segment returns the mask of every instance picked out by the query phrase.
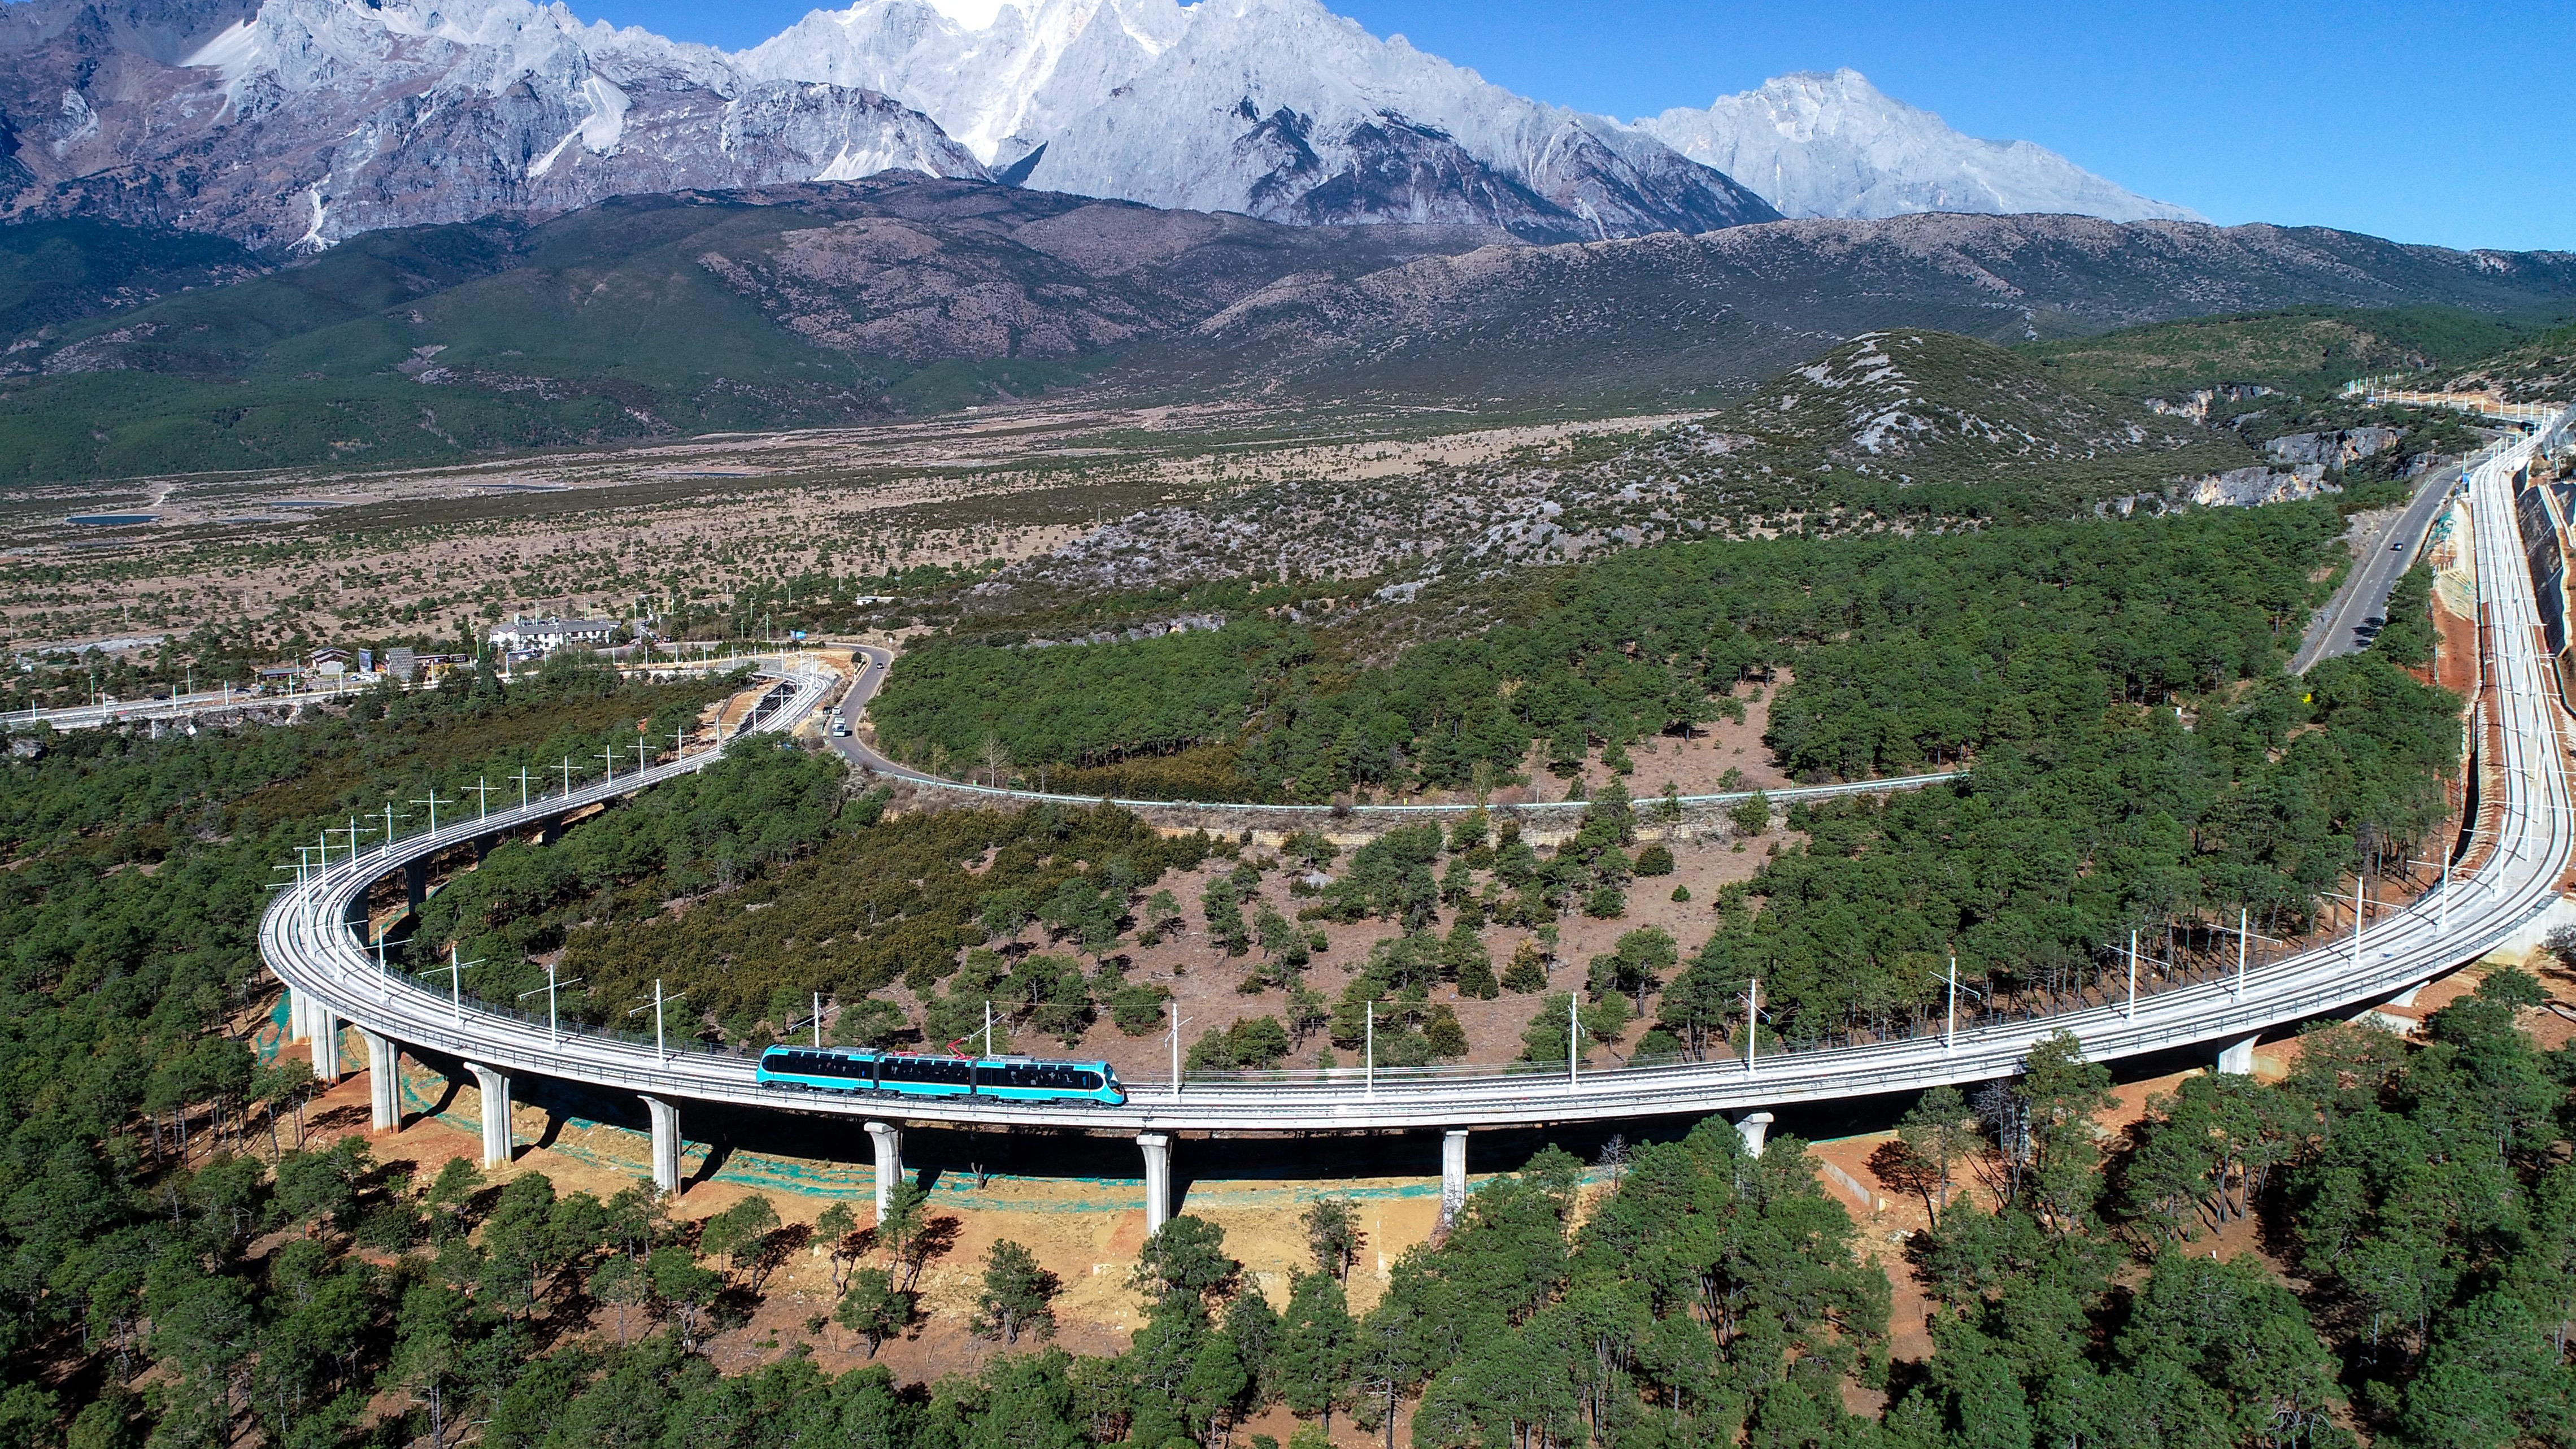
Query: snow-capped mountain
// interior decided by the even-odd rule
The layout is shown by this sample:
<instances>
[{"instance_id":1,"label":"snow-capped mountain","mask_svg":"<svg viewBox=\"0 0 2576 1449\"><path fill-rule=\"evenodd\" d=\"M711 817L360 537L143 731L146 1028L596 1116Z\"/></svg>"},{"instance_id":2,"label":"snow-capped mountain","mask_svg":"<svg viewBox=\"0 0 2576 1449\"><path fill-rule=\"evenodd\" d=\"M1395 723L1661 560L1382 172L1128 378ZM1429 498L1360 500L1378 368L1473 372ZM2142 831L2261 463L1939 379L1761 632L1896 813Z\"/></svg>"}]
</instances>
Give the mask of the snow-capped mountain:
<instances>
[{"instance_id":1,"label":"snow-capped mountain","mask_svg":"<svg viewBox=\"0 0 2576 1449\"><path fill-rule=\"evenodd\" d=\"M1396 38L1384 40L1309 0L1059 0L860 0L845 11L819 12L739 58L754 76L875 88L923 110L995 168L1028 186L1311 224L1386 221L1490 225L1533 239L1594 238L1673 230L1700 232L1776 215L1728 178L1617 122L1527 100Z\"/></svg>"},{"instance_id":2,"label":"snow-capped mountain","mask_svg":"<svg viewBox=\"0 0 2576 1449\"><path fill-rule=\"evenodd\" d=\"M1872 218L1929 212L2077 214L2113 220L2203 220L2187 208L2137 195L2032 142L1979 140L1956 131L1934 113L1885 96L1856 71L1846 68L1829 74L1799 73L1775 78L1755 90L1720 98L1708 109L1677 108L1634 123L1691 158L1729 174L1788 216Z\"/></svg>"},{"instance_id":3,"label":"snow-capped mountain","mask_svg":"<svg viewBox=\"0 0 2576 1449\"><path fill-rule=\"evenodd\" d=\"M1924 211L2065 211L2119 219L2193 215L2128 192L2033 144L1976 141L1878 92L1854 72L1786 77L1702 111L1676 110L1632 126L1525 98L1305 0L867 0L815 13L739 55L576 20L564 4L525 0L22 0L0 4L0 210L76 213L228 234L255 246L322 246L376 227L468 219L504 210L556 213L612 195L855 178L894 168L1303 224L1430 222L1549 242L1713 230L1790 215L1870 217Z\"/></svg>"},{"instance_id":4,"label":"snow-capped mountain","mask_svg":"<svg viewBox=\"0 0 2576 1449\"><path fill-rule=\"evenodd\" d=\"M321 246L378 227L470 219L504 210L562 211L617 194L854 178L894 168L981 179L985 168L929 119L872 91L819 82L748 77L719 51L577 20L559 3L540 8L523 0L265 0L254 8L193 0L116 7L98 0L29 0L0 8L0 147L14 134L18 209L91 213L188 229L221 231L255 245Z\"/></svg>"}]
</instances>

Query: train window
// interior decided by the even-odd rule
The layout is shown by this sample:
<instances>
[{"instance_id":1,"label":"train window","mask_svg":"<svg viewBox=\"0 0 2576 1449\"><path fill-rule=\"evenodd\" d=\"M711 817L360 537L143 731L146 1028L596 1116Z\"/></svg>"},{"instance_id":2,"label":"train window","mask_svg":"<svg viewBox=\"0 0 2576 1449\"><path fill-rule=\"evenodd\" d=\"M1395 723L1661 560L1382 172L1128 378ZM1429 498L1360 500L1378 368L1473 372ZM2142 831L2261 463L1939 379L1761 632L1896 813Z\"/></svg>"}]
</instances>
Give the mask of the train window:
<instances>
[{"instance_id":1,"label":"train window","mask_svg":"<svg viewBox=\"0 0 2576 1449\"><path fill-rule=\"evenodd\" d=\"M1089 1092L1099 1090L1104 1082L1101 1073L1060 1064L1040 1063L1012 1063L989 1066L982 1070L982 1080L990 1085L1032 1090Z\"/></svg>"},{"instance_id":2,"label":"train window","mask_svg":"<svg viewBox=\"0 0 2576 1449\"><path fill-rule=\"evenodd\" d=\"M972 1065L967 1060L918 1057L892 1057L884 1059L884 1081L964 1086L969 1084Z\"/></svg>"}]
</instances>

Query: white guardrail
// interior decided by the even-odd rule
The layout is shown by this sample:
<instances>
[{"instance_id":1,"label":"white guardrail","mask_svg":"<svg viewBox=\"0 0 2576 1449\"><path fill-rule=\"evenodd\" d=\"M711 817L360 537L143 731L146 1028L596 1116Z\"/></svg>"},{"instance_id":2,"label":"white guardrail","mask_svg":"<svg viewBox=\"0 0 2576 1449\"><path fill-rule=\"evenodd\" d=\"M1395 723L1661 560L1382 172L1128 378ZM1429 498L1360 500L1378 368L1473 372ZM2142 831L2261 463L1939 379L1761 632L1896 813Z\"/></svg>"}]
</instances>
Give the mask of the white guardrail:
<instances>
[{"instance_id":1,"label":"white guardrail","mask_svg":"<svg viewBox=\"0 0 2576 1449\"><path fill-rule=\"evenodd\" d=\"M2251 967L2242 977L2170 987L2136 1001L1982 1025L1961 1032L1736 1060L1580 1072L1488 1069L1412 1075L1203 1082L1132 1081L1124 1107L832 1096L759 1087L752 1057L569 1032L381 973L346 921L372 885L410 862L650 786L709 763L713 750L332 862L281 892L261 924L261 953L278 976L341 1020L401 1043L496 1068L658 1097L901 1121L1158 1131L1313 1131L1500 1126L1696 1114L1906 1091L2009 1076L2044 1035L2069 1030L2095 1060L2246 1040L2265 1029L2387 998L2497 947L2554 901L2576 834L2559 707L2544 684L2536 602L2517 539L2511 482L2542 441L2566 435L2565 415L2541 436L2494 447L2472 465L2469 485L2480 573L2482 676L2492 685L2477 706L2492 713L2479 850L2448 884L2338 941ZM796 696L753 727L793 727L826 695L831 676L795 674Z\"/></svg>"}]
</instances>

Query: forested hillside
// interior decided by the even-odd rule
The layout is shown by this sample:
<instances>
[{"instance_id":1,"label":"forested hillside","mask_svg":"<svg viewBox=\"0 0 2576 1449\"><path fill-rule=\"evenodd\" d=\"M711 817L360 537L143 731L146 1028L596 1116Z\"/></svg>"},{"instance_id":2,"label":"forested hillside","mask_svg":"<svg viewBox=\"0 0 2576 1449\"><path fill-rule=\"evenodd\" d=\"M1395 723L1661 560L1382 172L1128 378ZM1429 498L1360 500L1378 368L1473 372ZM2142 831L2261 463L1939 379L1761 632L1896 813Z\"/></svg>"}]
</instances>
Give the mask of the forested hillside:
<instances>
[{"instance_id":1,"label":"forested hillside","mask_svg":"<svg viewBox=\"0 0 2576 1449\"><path fill-rule=\"evenodd\" d=\"M1683 543L1423 593L1394 620L1365 630L1294 622L1288 595L1249 594L1226 629L1125 643L1034 649L938 638L909 647L871 711L886 746L916 762L968 766L992 739L1023 774L1047 764L1070 772L1212 748L1228 752L1234 777L1195 785L1260 798L1323 800L1354 788L1394 791L1467 785L1480 765L1500 783L1538 740L1560 761L1717 717L1739 685L1790 664L1801 680L1783 699L1770 744L1805 779L1860 778L1956 761L1990 744L2092 715L2102 704L2180 703L2271 672L2303 624L2314 572L2332 562L2334 511L2316 506L2208 513L2171 521L2086 522L1936 537ZM1151 789L1150 770L1120 771L1123 788ZM1375 647L1388 636L1425 641L1396 651Z\"/></svg>"},{"instance_id":2,"label":"forested hillside","mask_svg":"<svg viewBox=\"0 0 2576 1449\"><path fill-rule=\"evenodd\" d=\"M295 1346L261 1336L270 1291L345 1314L358 1278L257 1277L330 1266L289 1252L254 1268L242 1255L273 1214L320 1229L366 1174L342 1162L267 1181L285 1116L313 1089L309 1071L262 1068L247 1043L252 1007L274 997L252 939L278 868L319 837L394 801L402 817L414 815L410 785L499 778L634 735L639 717L666 734L732 686L720 681L636 688L567 661L517 685L473 675L446 689L361 699L346 715L292 727L139 739L100 729L47 739L42 756L0 766L0 835L10 867L0 877L0 1182L7 1267L0 1281L0 1440L53 1443L49 1404L69 1410L96 1399L92 1444L141 1442L107 1421L136 1406L125 1386L159 1360L178 1378L153 1392L161 1413L177 1416L157 1442L222 1443L247 1398L268 1396L272 1442L328 1401L309 1392L342 1381L359 1324L308 1319ZM256 1395L246 1385L255 1360L264 1377Z\"/></svg>"},{"instance_id":3,"label":"forested hillside","mask_svg":"<svg viewBox=\"0 0 2576 1449\"><path fill-rule=\"evenodd\" d=\"M2168 397L2203 387L2256 386L2311 395L2325 394L2353 379L2377 374L2417 373L2453 367L2512 347L2533 332L2530 320L2441 306L2377 308L2310 307L2160 322L2083 337L2028 343L2017 349L2045 372L2067 383L2129 397Z\"/></svg>"},{"instance_id":4,"label":"forested hillside","mask_svg":"<svg viewBox=\"0 0 2576 1449\"><path fill-rule=\"evenodd\" d=\"M1769 744L1779 761L1809 779L1862 777L1967 762L1957 783L1786 815L1795 848L1775 851L1680 927L1631 930L1585 979L1591 1031L1645 1057L1714 1054L1740 1039L1751 978L1763 980L1770 1030L1784 1044L1907 1031L1937 1004L1947 956L1996 1001L2053 1009L2096 981L2131 928L2176 933L2231 923L2241 907L2274 936L2312 927L2324 892L2428 851L2456 768L2460 702L2402 667L2421 662L2424 631L2400 626L2372 651L2289 679L2278 671L2333 538L2320 505L1907 540L1695 544L1637 551L1484 599L1488 628L1412 647L1384 666L1333 653L1349 641L1257 616L1219 630L1122 645L1009 648L935 645L908 653L875 717L894 740L906 723L948 721L959 733L929 761L977 775L1042 779L1037 762L1060 761L1052 784L1171 781L1159 765L1215 795L1506 781L1533 746L1567 770L1596 757L1614 768L1574 839L1543 850L1482 819L1394 832L1338 861L1316 840L1271 855L1224 840L1162 838L1123 810L959 810L881 818L882 791L844 805L833 765L792 751L751 752L573 831L559 847L508 846L440 892L410 945L416 966L441 961L451 947L480 962L470 985L500 1000L543 984L533 960L559 950L580 1019L609 1024L617 1007L659 979L692 991L724 1040L756 1046L802 1015L819 992L845 1038L940 1044L975 1027L987 1000L1001 1032L1097 1053L1119 1032L1155 1031L1165 1019L1130 959L1169 934L1186 914L1164 878L1216 865L1193 914L1222 958L1244 958L1243 993L1285 1028L1276 1045L1210 1065L1273 1064L1320 1032L1347 1051L1378 1012L1380 1061L1457 1057L1462 1038L1434 1041L1440 1011L1557 985L1533 971L1498 978L1488 961L1574 918L1620 920L1646 884L1638 831L1672 808L1617 787L1616 766L1648 741L1735 710L1775 667L1796 671L1769 701ZM1307 981L1313 923L1370 924L1363 960ZM1562 1060L1563 996L1528 1001L1529 1056ZM1121 766L1118 730L1166 729Z\"/></svg>"},{"instance_id":5,"label":"forested hillside","mask_svg":"<svg viewBox=\"0 0 2576 1449\"><path fill-rule=\"evenodd\" d=\"M0 773L13 868L0 883L9 993L0 1034L2 1444L869 1445L889 1449L1219 1445L1274 1405L1298 1416L1300 1449L1334 1426L1428 1449L1678 1449L1682 1446L2491 1445L2549 1442L2570 1411L2563 1355L2571 1069L2516 1029L2533 984L2508 972L2437 1016L2421 1049L2362 1026L2310 1035L2287 1083L2195 1077L2126 1138L2095 1137L2107 1075L2059 1044L1976 1101L1931 1093L1879 1161L1885 1187L1924 1195L1938 1226L1900 1244L1863 1236L1785 1135L1752 1160L1722 1121L1585 1166L1552 1149L1481 1189L1445 1240L1401 1254L1373 1308L1353 1310L1356 1217L1319 1203L1307 1271L1266 1294L1207 1221L1183 1215L1138 1253L1134 1334L1112 1355L1051 1348L1059 1270L1004 1241L977 1268L982 1368L922 1386L870 1366L828 1374L785 1332L747 1359L711 1345L762 1307L788 1254L823 1250L837 1297L801 1333L867 1348L925 1329L920 1277L939 1237L917 1190L872 1234L841 1204L810 1229L756 1196L701 1222L676 1221L641 1192L560 1191L541 1171L416 1173L304 1128L309 1072L261 1062L244 1041L261 993L248 936L275 864L326 826L681 724L724 685L633 689L566 659L538 679L365 700L345 719L236 735L66 737ZM1020 769L1077 739L1109 740L1131 694L1190 734L1193 708L1234 732L1184 751L1281 795L1496 779L1538 742L1559 758L1607 753L1771 690L1772 746L1800 772L1858 774L1968 759L1960 785L1793 815L1793 834L1687 938L1639 929L1568 975L1485 958L1479 929L1617 912L1658 863L1636 832L1662 806L1603 791L1565 845L1534 851L1507 818L1396 832L1342 857L1317 836L1279 853L1323 875L1294 922L1253 903L1279 860L1105 810L889 812L826 757L761 739L535 848L506 844L432 897L409 947L417 965L464 950L480 997L527 990L547 953L594 983L574 1013L598 1021L652 975L690 986L704 1037L752 1045L825 990L845 1042L962 1037L989 1000L1024 1045L1162 1027L1164 1001L1123 977L1126 954L1194 916L1247 982L1338 1045L1372 1009L1383 1063L1451 1055L1454 1006L1512 993L1531 1008L1530 1057L1557 1060L1570 995L1588 1034L1651 1020L1638 1055L1731 1051L1744 975L1759 972L1779 1045L1906 1027L1946 949L1992 994L2039 1005L2079 986L2121 929L2251 910L2287 933L2339 877L2426 834L2457 747L2457 701L2415 680L2421 630L2290 682L2277 668L2334 547L2331 509L2305 505L1917 538L1672 544L1416 602L1460 637L1372 653L1284 614L1133 645L925 649L948 688L1004 707L954 726L966 760L1016 720L1063 718L1067 734L1009 738ZM1382 928L1336 1000L1302 986L1306 927ZM1893 1358L1889 1272L1916 1274L1932 1302L1929 1359ZM1195 1051L1204 1066L1278 1060L1258 1030ZM2240 1251L2249 1216L2296 1278ZM1157 882L1213 867L1188 906ZM1048 713L1082 688L1107 690L1099 711Z\"/></svg>"}]
</instances>

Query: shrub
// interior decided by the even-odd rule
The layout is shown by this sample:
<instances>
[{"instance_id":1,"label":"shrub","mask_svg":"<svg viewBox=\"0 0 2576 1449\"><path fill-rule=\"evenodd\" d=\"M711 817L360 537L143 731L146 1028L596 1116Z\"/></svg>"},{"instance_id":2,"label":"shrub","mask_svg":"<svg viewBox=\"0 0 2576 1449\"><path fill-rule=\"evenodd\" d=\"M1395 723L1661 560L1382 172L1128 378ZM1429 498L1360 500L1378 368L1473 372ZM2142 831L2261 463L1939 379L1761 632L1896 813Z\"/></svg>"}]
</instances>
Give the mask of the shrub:
<instances>
[{"instance_id":1,"label":"shrub","mask_svg":"<svg viewBox=\"0 0 2576 1449\"><path fill-rule=\"evenodd\" d=\"M1121 987L1109 996L1108 1001L1112 1021L1122 1033L1131 1036L1142 1036L1157 1030L1163 1023L1168 990L1159 984L1138 983Z\"/></svg>"}]
</instances>

